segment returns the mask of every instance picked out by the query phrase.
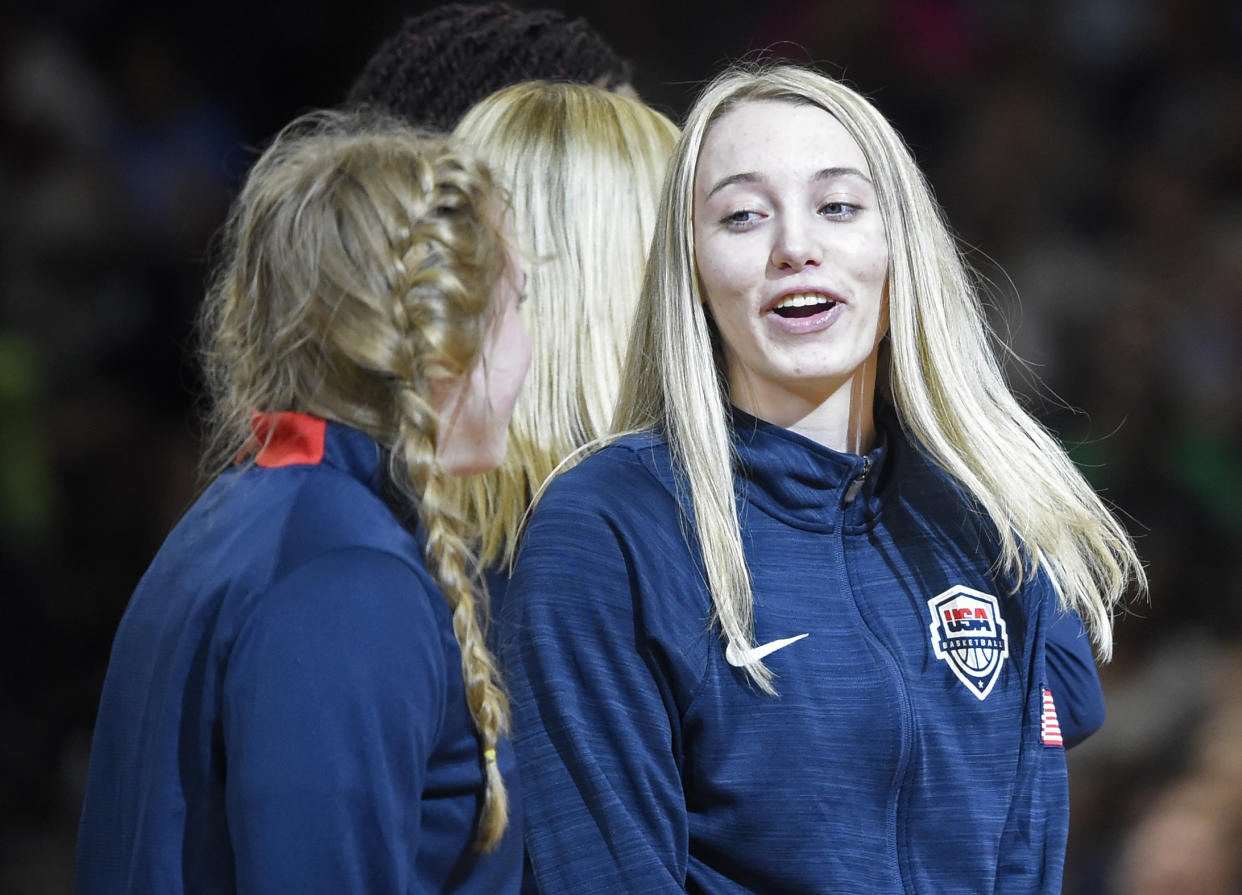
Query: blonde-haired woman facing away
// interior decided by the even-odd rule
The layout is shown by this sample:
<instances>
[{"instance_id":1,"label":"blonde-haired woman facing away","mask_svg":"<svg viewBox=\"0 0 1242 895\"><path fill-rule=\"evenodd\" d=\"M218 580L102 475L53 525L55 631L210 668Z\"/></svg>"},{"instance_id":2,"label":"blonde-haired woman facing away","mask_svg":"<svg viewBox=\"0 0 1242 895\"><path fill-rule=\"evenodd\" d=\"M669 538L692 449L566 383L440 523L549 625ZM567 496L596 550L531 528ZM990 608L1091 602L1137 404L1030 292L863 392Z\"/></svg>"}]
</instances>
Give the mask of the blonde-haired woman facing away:
<instances>
[{"instance_id":1,"label":"blonde-haired woman facing away","mask_svg":"<svg viewBox=\"0 0 1242 895\"><path fill-rule=\"evenodd\" d=\"M511 193L514 238L528 264L527 296L521 312L532 337L532 364L526 388L520 396L510 424L509 453L496 471L457 482L466 517L482 532L482 559L499 573L490 577L494 600L502 595L505 571L516 552L519 528L532 496L555 468L579 447L607 432L620 388L620 371L640 290L644 264L653 234L660 186L678 130L668 118L637 100L588 85L531 81L504 88L472 107L454 133L479 153Z\"/></svg>"},{"instance_id":2,"label":"blonde-haired woman facing away","mask_svg":"<svg viewBox=\"0 0 1242 895\"><path fill-rule=\"evenodd\" d=\"M521 872L520 811L506 789L516 777L506 736L510 710L482 633L485 611L465 530L445 494L452 476L494 467L504 454L506 423L529 361L529 342L516 310L524 276L507 244L504 197L482 165L446 143L391 124L320 113L288 126L253 167L227 223L224 260L203 312L205 366L213 405L214 440L206 462L215 479L174 529L135 591L117 633L99 711L79 842L79 892L516 892Z\"/></svg>"},{"instance_id":3,"label":"blonde-haired woman facing away","mask_svg":"<svg viewBox=\"0 0 1242 895\"><path fill-rule=\"evenodd\" d=\"M1109 652L1111 607L1143 574L1128 537L1054 441L1017 403L1001 378L972 283L915 162L889 123L860 94L811 70L780 67L727 72L693 106L671 161L615 423L624 435L553 481L534 511L515 566L503 618L526 808L528 850L543 892L1058 893L1068 824L1065 746L1100 723L1100 690L1082 618L1101 654Z\"/></svg>"}]
</instances>

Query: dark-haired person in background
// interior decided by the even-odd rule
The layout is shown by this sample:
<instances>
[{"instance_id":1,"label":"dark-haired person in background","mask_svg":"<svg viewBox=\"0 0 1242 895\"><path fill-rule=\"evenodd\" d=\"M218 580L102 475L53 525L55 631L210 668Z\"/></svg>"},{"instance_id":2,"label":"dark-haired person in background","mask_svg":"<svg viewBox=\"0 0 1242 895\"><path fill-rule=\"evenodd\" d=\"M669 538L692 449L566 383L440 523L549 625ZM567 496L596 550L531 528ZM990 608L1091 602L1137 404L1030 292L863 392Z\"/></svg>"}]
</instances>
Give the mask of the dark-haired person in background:
<instances>
[{"instance_id":1,"label":"dark-haired person in background","mask_svg":"<svg viewBox=\"0 0 1242 895\"><path fill-rule=\"evenodd\" d=\"M348 92L347 105L374 107L414 124L449 132L471 106L503 87L529 80L569 81L632 94L630 65L583 18L571 19L557 9L522 10L501 2L483 5L445 4L411 17L374 52Z\"/></svg>"}]
</instances>

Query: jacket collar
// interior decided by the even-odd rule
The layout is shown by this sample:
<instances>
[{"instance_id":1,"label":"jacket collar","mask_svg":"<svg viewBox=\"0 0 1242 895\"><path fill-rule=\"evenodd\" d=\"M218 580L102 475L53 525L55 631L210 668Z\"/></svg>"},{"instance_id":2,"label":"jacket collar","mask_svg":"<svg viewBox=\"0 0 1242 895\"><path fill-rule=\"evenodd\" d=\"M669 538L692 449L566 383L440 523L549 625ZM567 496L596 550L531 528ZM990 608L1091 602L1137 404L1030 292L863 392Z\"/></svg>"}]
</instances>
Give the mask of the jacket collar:
<instances>
[{"instance_id":1,"label":"jacket collar","mask_svg":"<svg viewBox=\"0 0 1242 895\"><path fill-rule=\"evenodd\" d=\"M305 413L285 411L270 413L256 413L251 416L252 439L240 456L241 460L253 455L255 465L265 468L278 468L303 465L322 465L339 470L364 483L376 493L382 493L386 476L385 454L376 441L361 431Z\"/></svg>"},{"instance_id":2,"label":"jacket collar","mask_svg":"<svg viewBox=\"0 0 1242 895\"><path fill-rule=\"evenodd\" d=\"M876 409L878 444L866 457L835 451L797 433L732 408L733 444L736 456L739 496L768 514L795 527L813 531L830 531L842 523L849 527L868 525L880 511L900 439L894 413L882 406Z\"/></svg>"}]
</instances>

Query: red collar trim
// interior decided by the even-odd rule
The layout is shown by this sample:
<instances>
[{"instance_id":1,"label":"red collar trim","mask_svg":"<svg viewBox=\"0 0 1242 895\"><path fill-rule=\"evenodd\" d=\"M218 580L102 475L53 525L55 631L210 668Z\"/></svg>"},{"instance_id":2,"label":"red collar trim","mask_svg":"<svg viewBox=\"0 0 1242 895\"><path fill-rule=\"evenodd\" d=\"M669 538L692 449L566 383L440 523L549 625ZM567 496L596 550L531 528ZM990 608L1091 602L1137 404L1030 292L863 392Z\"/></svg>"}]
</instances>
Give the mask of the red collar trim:
<instances>
[{"instance_id":1,"label":"red collar trim","mask_svg":"<svg viewBox=\"0 0 1242 895\"><path fill-rule=\"evenodd\" d=\"M298 464L317 465L322 461L324 455L327 421L301 412L287 412L253 413L251 419L253 437L241 454L239 458L254 454L256 465L265 468L276 468Z\"/></svg>"}]
</instances>

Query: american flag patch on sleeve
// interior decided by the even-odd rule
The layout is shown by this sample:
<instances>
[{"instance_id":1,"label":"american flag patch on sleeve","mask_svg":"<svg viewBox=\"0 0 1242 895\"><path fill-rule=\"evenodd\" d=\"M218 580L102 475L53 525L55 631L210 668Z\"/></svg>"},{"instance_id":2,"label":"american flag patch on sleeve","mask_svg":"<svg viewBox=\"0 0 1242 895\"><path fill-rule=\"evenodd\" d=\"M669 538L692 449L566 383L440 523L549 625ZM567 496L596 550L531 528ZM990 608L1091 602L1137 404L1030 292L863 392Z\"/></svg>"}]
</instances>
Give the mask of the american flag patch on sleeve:
<instances>
[{"instance_id":1,"label":"american flag patch on sleeve","mask_svg":"<svg viewBox=\"0 0 1242 895\"><path fill-rule=\"evenodd\" d=\"M1062 736L1052 692L1048 688L1043 688L1042 695L1041 740L1044 746L1064 747Z\"/></svg>"}]
</instances>

